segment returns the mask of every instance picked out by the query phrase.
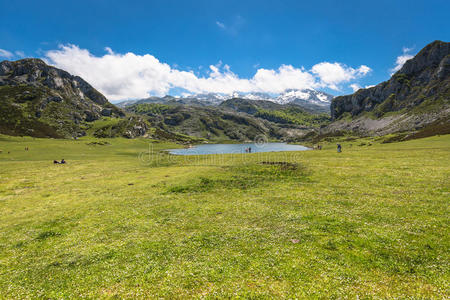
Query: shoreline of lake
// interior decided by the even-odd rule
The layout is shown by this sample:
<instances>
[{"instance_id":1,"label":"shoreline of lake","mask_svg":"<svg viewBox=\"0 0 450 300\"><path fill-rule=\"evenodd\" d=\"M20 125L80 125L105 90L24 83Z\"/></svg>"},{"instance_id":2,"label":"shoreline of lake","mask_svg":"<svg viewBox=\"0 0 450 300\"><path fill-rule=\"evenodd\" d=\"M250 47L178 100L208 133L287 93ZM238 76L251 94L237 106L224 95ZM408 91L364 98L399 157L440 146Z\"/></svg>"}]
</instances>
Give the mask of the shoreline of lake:
<instances>
[{"instance_id":1,"label":"shoreline of lake","mask_svg":"<svg viewBox=\"0 0 450 300\"><path fill-rule=\"evenodd\" d=\"M167 152L173 155L200 155L223 154L249 154L253 153L274 152L301 151L305 151L312 150L311 148L301 145L290 144L278 142L270 143L259 144L255 143L223 144L203 144L195 145L189 148L173 149L168 149ZM251 149L250 152L245 149Z\"/></svg>"}]
</instances>

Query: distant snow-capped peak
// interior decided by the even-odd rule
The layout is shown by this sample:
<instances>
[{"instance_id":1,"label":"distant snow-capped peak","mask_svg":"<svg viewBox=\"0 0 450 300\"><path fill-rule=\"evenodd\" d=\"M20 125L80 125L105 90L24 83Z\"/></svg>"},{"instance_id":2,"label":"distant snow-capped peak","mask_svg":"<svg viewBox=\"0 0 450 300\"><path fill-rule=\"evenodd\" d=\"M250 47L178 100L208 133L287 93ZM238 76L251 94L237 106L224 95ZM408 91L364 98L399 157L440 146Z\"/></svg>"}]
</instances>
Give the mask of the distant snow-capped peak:
<instances>
[{"instance_id":1,"label":"distant snow-capped peak","mask_svg":"<svg viewBox=\"0 0 450 300\"><path fill-rule=\"evenodd\" d=\"M230 98L228 95L226 95L218 93L204 93L202 94L196 94L183 97L183 98L196 99L202 101L214 103L219 104L224 101Z\"/></svg>"},{"instance_id":2,"label":"distant snow-capped peak","mask_svg":"<svg viewBox=\"0 0 450 300\"><path fill-rule=\"evenodd\" d=\"M333 96L329 94L311 89L307 89L297 90L291 89L287 90L274 99L274 101L280 104L284 104L299 101L303 102L304 101L317 105L326 106L330 105Z\"/></svg>"},{"instance_id":3,"label":"distant snow-capped peak","mask_svg":"<svg viewBox=\"0 0 450 300\"><path fill-rule=\"evenodd\" d=\"M319 91L311 89L304 89L300 90L294 89L289 89L277 96L273 96L267 93L257 92L247 93L235 92L231 94L215 93L196 94L183 97L184 98L190 98L212 103L217 104L232 98L241 98L251 100L266 100L281 104L294 103L309 103L322 106L329 106L333 97L332 95Z\"/></svg>"},{"instance_id":4,"label":"distant snow-capped peak","mask_svg":"<svg viewBox=\"0 0 450 300\"><path fill-rule=\"evenodd\" d=\"M329 106L333 97L332 95L319 91L311 89L304 89L300 90L294 89L289 89L278 95L271 95L267 93L259 92L246 93L236 92L230 94L220 93L214 93L184 94L185 95L175 97L171 96L166 96L161 98L157 97L153 97L147 98L153 100L158 99L165 101L174 100L178 101L189 100L195 100L216 105L218 105L224 101L234 98L239 98L251 100L262 100L271 101L280 104L286 104L290 103L299 104L313 104L323 106ZM118 105L127 105L138 102L138 99L133 101L124 101Z\"/></svg>"},{"instance_id":5,"label":"distant snow-capped peak","mask_svg":"<svg viewBox=\"0 0 450 300\"><path fill-rule=\"evenodd\" d=\"M233 98L241 98L251 100L265 100L272 101L274 98L270 95L266 93L260 92L255 92L251 93L235 93L233 94Z\"/></svg>"}]
</instances>

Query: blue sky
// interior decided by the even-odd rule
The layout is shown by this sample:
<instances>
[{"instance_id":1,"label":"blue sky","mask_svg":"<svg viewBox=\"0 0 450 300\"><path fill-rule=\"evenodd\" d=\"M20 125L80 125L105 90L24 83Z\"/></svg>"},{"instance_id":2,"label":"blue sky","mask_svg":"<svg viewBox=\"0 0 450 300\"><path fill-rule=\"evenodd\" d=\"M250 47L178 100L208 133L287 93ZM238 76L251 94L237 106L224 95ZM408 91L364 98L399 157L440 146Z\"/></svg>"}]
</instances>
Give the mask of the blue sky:
<instances>
[{"instance_id":1,"label":"blue sky","mask_svg":"<svg viewBox=\"0 0 450 300\"><path fill-rule=\"evenodd\" d=\"M417 1L281 1L213 1L109 1L103 0L79 1L10 1L0 0L0 59L18 59L22 57L41 57L53 64L83 77L114 100L176 91L197 92L219 91L228 92L227 84L246 91L276 92L285 87L313 87L336 95L352 93L352 87L373 85L388 79L398 57L409 57L434 40L450 41L450 27L448 21L450 1L439 0ZM124 73L129 77L122 77L117 73ZM263 71L255 78L258 69ZM282 82L278 87L274 82Z\"/></svg>"}]
</instances>

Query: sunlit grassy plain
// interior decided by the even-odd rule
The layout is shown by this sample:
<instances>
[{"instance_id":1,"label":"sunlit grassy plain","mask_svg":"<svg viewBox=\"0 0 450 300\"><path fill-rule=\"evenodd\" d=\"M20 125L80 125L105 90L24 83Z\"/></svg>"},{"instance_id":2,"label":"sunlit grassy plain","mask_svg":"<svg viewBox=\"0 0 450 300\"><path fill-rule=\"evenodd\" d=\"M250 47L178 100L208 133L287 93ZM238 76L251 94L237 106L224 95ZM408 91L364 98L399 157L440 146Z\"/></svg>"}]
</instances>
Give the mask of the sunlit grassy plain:
<instances>
[{"instance_id":1,"label":"sunlit grassy plain","mask_svg":"<svg viewBox=\"0 0 450 300\"><path fill-rule=\"evenodd\" d=\"M0 298L80 298L118 298L259 297L282 297L439 298L449 298L450 196L450 135L384 145L373 140L372 146L358 146L361 141L343 142L343 153L336 153L334 144L325 145L323 151L191 157L175 157L154 154L175 145L156 143L150 148L147 140L104 139L62 140L0 137L0 285ZM288 166L260 164L264 161L296 163ZM67 159L67 165L53 165L52 160ZM107 141L109 145L88 144L94 141Z\"/></svg>"}]
</instances>

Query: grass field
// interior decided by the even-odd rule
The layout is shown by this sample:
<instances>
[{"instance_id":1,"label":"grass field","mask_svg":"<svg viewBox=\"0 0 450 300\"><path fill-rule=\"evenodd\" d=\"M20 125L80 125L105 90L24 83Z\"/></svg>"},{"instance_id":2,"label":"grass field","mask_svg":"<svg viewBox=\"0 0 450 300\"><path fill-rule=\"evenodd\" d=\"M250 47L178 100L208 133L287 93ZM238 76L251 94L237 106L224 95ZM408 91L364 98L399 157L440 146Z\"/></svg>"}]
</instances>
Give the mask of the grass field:
<instances>
[{"instance_id":1,"label":"grass field","mask_svg":"<svg viewBox=\"0 0 450 300\"><path fill-rule=\"evenodd\" d=\"M291 298L450 298L450 292L450 135L382 145L373 140L371 146L359 146L361 141L343 142L343 153L336 153L334 144L325 145L324 150L289 153L252 154L192 157L172 157L159 151L176 146L160 143L150 145L146 140L104 139L65 140L0 137L0 274L0 298L203 298L231 297L258 298L282 297ZM63 158L67 161L67 165L53 165L52 160Z\"/></svg>"}]
</instances>

